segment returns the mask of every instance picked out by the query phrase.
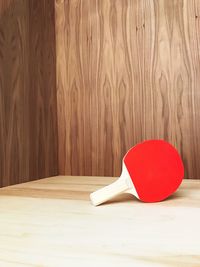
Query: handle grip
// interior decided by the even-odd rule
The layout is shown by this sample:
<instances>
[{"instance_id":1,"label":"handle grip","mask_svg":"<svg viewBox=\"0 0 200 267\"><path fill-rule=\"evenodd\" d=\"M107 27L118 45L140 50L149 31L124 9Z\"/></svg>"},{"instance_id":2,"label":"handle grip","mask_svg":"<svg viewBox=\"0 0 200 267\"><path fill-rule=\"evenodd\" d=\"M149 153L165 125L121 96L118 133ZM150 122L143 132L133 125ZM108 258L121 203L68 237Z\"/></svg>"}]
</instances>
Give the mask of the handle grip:
<instances>
[{"instance_id":1,"label":"handle grip","mask_svg":"<svg viewBox=\"0 0 200 267\"><path fill-rule=\"evenodd\" d=\"M130 182L126 179L124 178L119 178L119 179L111 184L100 189L90 194L90 198L93 205L96 206L103 203L117 195L126 191L131 188Z\"/></svg>"}]
</instances>

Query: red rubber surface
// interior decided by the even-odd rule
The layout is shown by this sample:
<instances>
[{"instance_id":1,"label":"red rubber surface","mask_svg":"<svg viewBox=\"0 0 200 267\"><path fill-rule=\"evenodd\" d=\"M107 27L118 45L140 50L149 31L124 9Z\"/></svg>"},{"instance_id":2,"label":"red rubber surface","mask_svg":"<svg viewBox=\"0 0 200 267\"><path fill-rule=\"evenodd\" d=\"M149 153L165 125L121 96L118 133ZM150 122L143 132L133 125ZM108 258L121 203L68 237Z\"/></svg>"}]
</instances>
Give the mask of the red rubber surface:
<instances>
[{"instance_id":1,"label":"red rubber surface","mask_svg":"<svg viewBox=\"0 0 200 267\"><path fill-rule=\"evenodd\" d=\"M124 162L126 166L139 197L141 201L148 202L156 202L161 201L165 199L175 192L181 183L184 176L184 169L182 161L176 149L170 144L165 141L161 140L150 140L139 144L130 149L127 153L124 158Z\"/></svg>"}]
</instances>

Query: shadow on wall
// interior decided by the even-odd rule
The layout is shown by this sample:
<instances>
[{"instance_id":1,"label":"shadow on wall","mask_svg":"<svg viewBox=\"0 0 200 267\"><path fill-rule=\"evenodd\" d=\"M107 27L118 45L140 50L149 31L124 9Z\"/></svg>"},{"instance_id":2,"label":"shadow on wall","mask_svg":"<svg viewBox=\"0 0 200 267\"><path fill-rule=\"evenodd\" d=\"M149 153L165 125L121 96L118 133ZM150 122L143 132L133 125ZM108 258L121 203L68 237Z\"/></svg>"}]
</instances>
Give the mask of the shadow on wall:
<instances>
[{"instance_id":1,"label":"shadow on wall","mask_svg":"<svg viewBox=\"0 0 200 267\"><path fill-rule=\"evenodd\" d=\"M39 1L29 0L1 0L0 5L0 186L5 186L44 177L57 175L57 121L56 106L55 51L54 10L54 1L45 0Z\"/></svg>"}]
</instances>

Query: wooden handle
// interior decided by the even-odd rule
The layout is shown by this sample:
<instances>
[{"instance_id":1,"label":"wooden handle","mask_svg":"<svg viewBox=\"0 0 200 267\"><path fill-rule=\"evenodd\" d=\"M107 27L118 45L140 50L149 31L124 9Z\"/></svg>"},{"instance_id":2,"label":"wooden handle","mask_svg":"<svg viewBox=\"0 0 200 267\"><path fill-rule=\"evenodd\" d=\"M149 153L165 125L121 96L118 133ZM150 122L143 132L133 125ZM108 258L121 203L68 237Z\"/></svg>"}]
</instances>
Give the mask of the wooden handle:
<instances>
[{"instance_id":1,"label":"wooden handle","mask_svg":"<svg viewBox=\"0 0 200 267\"><path fill-rule=\"evenodd\" d=\"M121 178L109 185L90 194L90 197L92 204L96 206L103 203L117 195L131 188L130 183L127 179Z\"/></svg>"}]
</instances>

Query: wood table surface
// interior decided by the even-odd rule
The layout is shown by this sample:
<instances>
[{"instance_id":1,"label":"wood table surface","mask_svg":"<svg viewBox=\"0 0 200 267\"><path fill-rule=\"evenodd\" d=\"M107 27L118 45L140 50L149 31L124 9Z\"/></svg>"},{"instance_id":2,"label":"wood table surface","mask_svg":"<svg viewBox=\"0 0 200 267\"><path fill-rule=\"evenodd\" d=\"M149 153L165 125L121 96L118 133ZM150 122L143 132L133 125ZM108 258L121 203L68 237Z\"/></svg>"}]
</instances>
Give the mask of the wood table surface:
<instances>
[{"instance_id":1,"label":"wood table surface","mask_svg":"<svg viewBox=\"0 0 200 267\"><path fill-rule=\"evenodd\" d=\"M0 189L0 267L15 266L54 266L58 267L93 266L148 267L155 266L195 267L200 266L200 180L184 180L178 191L171 197L164 202L147 204L140 202L131 195L124 194L103 205L96 207L92 206L89 200L89 193L115 180L117 178L93 177L77 177L57 176Z\"/></svg>"}]
</instances>

